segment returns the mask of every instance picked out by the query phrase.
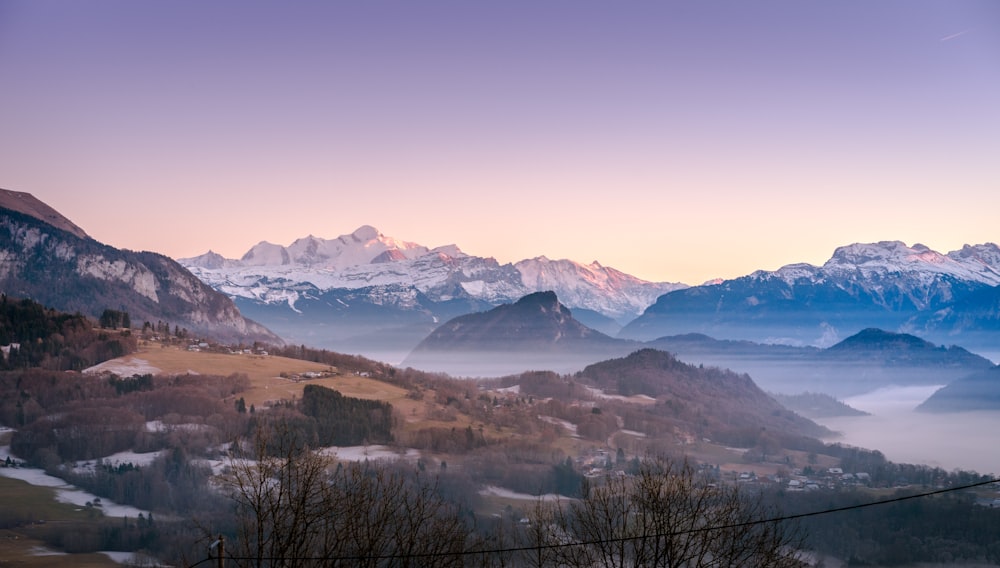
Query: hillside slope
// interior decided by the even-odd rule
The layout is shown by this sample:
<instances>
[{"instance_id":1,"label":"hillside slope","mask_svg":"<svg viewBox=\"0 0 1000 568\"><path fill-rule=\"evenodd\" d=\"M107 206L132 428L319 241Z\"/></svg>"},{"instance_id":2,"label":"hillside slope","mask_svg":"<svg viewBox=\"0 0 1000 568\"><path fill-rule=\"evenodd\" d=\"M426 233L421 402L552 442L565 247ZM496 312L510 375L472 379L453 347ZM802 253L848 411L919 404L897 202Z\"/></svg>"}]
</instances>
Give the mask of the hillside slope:
<instances>
[{"instance_id":1,"label":"hillside slope","mask_svg":"<svg viewBox=\"0 0 1000 568\"><path fill-rule=\"evenodd\" d=\"M647 348L632 353L625 357L604 361L587 366L575 376L593 382L606 392L624 396L643 395L656 398L658 406L665 406L675 418L688 424L705 426L703 432L713 437L729 440L735 443L744 438L756 439L760 429L792 435L819 436L830 435L826 429L788 410L759 388L749 376L722 369L699 367L682 362L669 353Z\"/></svg>"},{"instance_id":2,"label":"hillside slope","mask_svg":"<svg viewBox=\"0 0 1000 568\"><path fill-rule=\"evenodd\" d=\"M120 250L79 235L80 231L64 230L30 214L0 207L0 291L13 297L28 298L52 308L71 313L76 312L96 318L107 308L128 311L134 323L163 321L196 334L229 341L281 343L281 339L259 324L243 317L230 299L210 288L173 260L155 253ZM22 201L31 203L34 198L24 197ZM7 198L17 193L6 191Z\"/></svg>"}]
</instances>

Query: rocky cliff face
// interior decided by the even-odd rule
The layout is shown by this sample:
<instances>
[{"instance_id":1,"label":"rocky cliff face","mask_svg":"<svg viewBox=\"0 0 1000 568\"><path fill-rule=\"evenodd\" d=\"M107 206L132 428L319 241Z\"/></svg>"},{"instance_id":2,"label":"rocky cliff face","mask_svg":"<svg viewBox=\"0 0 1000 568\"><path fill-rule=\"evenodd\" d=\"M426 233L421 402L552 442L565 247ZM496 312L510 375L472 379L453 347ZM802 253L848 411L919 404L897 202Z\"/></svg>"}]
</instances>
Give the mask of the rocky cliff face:
<instances>
[{"instance_id":1,"label":"rocky cliff face","mask_svg":"<svg viewBox=\"0 0 1000 568\"><path fill-rule=\"evenodd\" d=\"M50 209L46 219L38 219L30 209L26 212L0 206L0 291L10 296L30 298L52 308L97 317L107 308L129 311L134 323L162 321L186 329L193 334L229 341L281 343L280 339L266 328L243 317L230 299L210 288L173 260L155 253L119 250L93 240L80 230L69 230L58 227L76 227ZM39 201L22 197L21 202Z\"/></svg>"}]
</instances>

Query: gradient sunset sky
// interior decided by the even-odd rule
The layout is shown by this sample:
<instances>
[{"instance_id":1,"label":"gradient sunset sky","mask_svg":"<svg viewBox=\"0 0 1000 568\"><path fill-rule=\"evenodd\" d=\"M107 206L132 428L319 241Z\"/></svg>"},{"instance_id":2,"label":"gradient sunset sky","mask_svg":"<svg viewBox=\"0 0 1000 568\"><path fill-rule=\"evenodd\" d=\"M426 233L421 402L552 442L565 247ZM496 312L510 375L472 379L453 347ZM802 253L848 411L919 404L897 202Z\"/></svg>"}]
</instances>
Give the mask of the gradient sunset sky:
<instances>
[{"instance_id":1,"label":"gradient sunset sky","mask_svg":"<svg viewBox=\"0 0 1000 568\"><path fill-rule=\"evenodd\" d=\"M455 243L467 253L513 261L541 255L602 263L646 279L695 283L798 262L823 263L839 245L886 240L922 243L941 252L1000 239L1000 2L992 0L683 1L273 1L0 0L0 188L33 193L106 244L186 258L211 249L233 259L261 240L286 245L308 233L330 239L369 223L388 235L430 246Z\"/></svg>"}]
</instances>

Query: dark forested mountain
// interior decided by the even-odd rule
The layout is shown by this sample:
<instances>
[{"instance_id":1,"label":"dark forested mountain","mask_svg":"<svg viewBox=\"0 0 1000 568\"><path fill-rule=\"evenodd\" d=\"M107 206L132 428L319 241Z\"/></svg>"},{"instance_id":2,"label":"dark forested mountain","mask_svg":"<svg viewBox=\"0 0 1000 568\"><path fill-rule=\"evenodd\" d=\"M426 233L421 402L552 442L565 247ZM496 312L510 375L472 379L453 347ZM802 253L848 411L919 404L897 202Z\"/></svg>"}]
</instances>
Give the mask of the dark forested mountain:
<instances>
[{"instance_id":1,"label":"dark forested mountain","mask_svg":"<svg viewBox=\"0 0 1000 568\"><path fill-rule=\"evenodd\" d=\"M984 368L992 365L990 361L959 346L939 346L910 334L891 332L875 328L867 328L820 352L820 358L827 360L841 360L854 362L871 361L883 366L915 366L966 369Z\"/></svg>"},{"instance_id":2,"label":"dark forested mountain","mask_svg":"<svg viewBox=\"0 0 1000 568\"><path fill-rule=\"evenodd\" d=\"M858 410L826 394L805 392L800 394L792 395L769 393L774 399L787 408L803 416L811 419L846 416L862 416L869 415L869 413Z\"/></svg>"},{"instance_id":3,"label":"dark forested mountain","mask_svg":"<svg viewBox=\"0 0 1000 568\"><path fill-rule=\"evenodd\" d=\"M527 370L550 370L561 371L578 370L588 363L612 356L618 356L638 348L640 344L609 337L582 324L573 317L571 311L560 303L554 292L538 292L526 296L512 304L505 304L487 311L457 317L441 325L423 340L404 361L404 365L421 369L449 372L453 374L478 376L510 374Z\"/></svg>"},{"instance_id":4,"label":"dark forested mountain","mask_svg":"<svg viewBox=\"0 0 1000 568\"><path fill-rule=\"evenodd\" d=\"M1000 410L1000 365L963 377L952 382L937 391L919 406L916 410L928 412L954 412L980 410Z\"/></svg>"},{"instance_id":5,"label":"dark forested mountain","mask_svg":"<svg viewBox=\"0 0 1000 568\"><path fill-rule=\"evenodd\" d=\"M621 337L643 340L695 332L728 339L748 339L760 342L825 346L865 328L875 327L896 331L920 330L920 335L939 341L974 346L961 340L955 333L997 328L997 293L991 290L1000 284L1000 248L991 243L967 247L944 255L920 245L908 246L900 242L867 243L838 248L830 260L820 267L804 264L789 265L772 272L761 271L736 279L666 293L620 333ZM978 318L958 314L982 314Z\"/></svg>"},{"instance_id":6,"label":"dark forested mountain","mask_svg":"<svg viewBox=\"0 0 1000 568\"><path fill-rule=\"evenodd\" d=\"M575 376L591 381L607 393L628 396L640 394L653 397L679 420L695 424L700 421L711 422L713 428L705 432L715 438L731 440L745 431L765 429L770 431L810 436L821 436L830 434L825 429L785 408L759 388L750 376L712 367L699 367L682 362L668 353L652 349L641 349L625 357L604 361L587 366Z\"/></svg>"},{"instance_id":7,"label":"dark forested mountain","mask_svg":"<svg viewBox=\"0 0 1000 568\"><path fill-rule=\"evenodd\" d=\"M750 341L718 340L698 334L664 337L646 344L673 353L684 361L722 367L748 373L766 390L786 394L797 394L808 391L818 392L840 397L856 395L892 385L942 385L972 373L992 367L991 361L957 346L938 346L912 335L890 332L874 328L863 330L826 349L754 343Z\"/></svg>"},{"instance_id":8,"label":"dark forested mountain","mask_svg":"<svg viewBox=\"0 0 1000 568\"><path fill-rule=\"evenodd\" d=\"M28 195L4 191L5 203L13 201L34 204L19 210L0 207L0 291L11 296L31 299L58 310L76 312L96 318L107 308L129 312L134 323L162 321L186 329L190 332L229 341L263 341L277 344L281 340L264 327L243 317L230 299L210 288L173 260L155 253L120 250L97 242L84 233L52 210L41 207L38 201ZM41 219L33 215L39 211L44 213Z\"/></svg>"}]
</instances>

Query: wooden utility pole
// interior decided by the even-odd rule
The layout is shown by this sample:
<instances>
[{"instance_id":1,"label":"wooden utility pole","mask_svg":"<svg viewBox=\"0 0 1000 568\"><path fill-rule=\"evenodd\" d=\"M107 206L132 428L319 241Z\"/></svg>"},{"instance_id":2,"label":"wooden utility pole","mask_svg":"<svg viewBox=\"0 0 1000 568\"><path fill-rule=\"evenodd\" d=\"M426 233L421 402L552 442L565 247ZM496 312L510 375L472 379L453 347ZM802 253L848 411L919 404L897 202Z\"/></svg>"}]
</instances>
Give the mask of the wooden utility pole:
<instances>
[{"instance_id":1,"label":"wooden utility pole","mask_svg":"<svg viewBox=\"0 0 1000 568\"><path fill-rule=\"evenodd\" d=\"M218 541L218 559L217 568L224 568L225 548L225 543L224 536L220 534Z\"/></svg>"}]
</instances>

